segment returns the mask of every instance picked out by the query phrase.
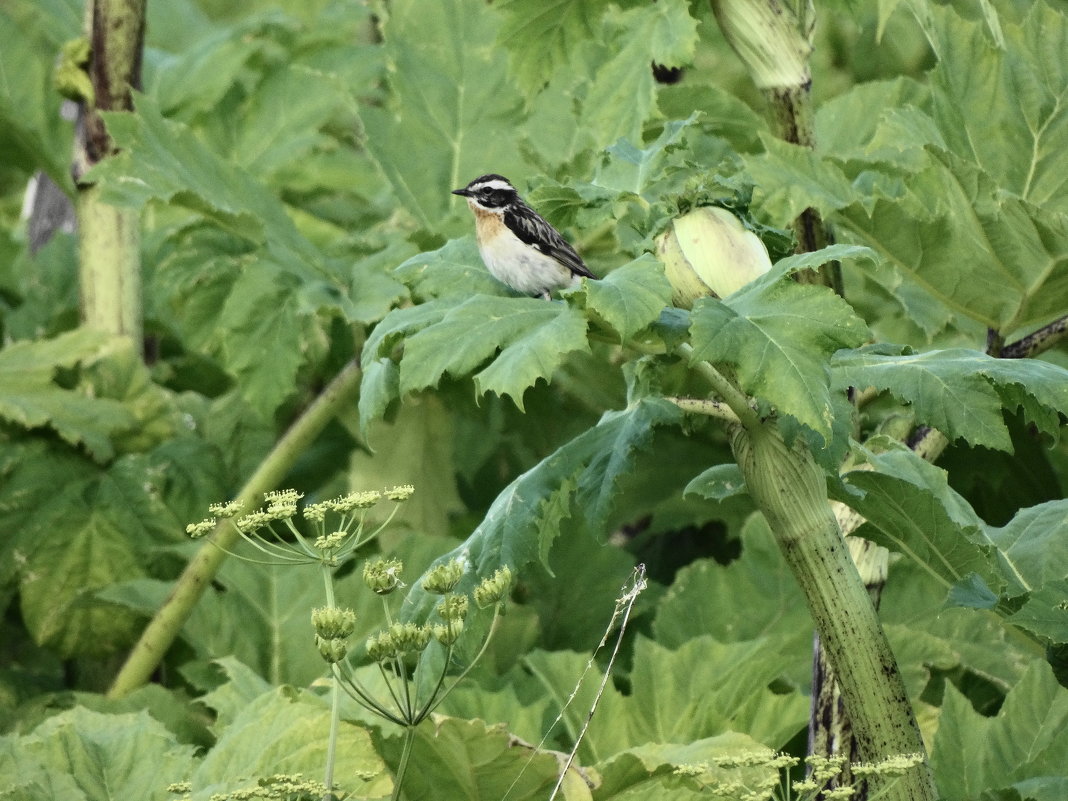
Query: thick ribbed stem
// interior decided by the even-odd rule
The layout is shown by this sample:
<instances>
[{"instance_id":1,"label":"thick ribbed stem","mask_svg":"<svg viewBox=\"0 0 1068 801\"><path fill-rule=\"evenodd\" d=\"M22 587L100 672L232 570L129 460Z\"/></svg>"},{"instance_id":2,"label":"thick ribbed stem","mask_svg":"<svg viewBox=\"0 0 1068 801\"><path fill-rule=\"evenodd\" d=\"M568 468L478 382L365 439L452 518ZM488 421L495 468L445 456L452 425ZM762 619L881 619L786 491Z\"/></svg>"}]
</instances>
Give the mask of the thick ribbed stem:
<instances>
[{"instance_id":1,"label":"thick ribbed stem","mask_svg":"<svg viewBox=\"0 0 1068 801\"><path fill-rule=\"evenodd\" d=\"M774 427L768 423L748 430L735 425L730 439L751 496L765 516L806 599L829 662L835 672L861 758L874 763L896 754L924 753L924 747L901 676L865 585L853 563L827 499L824 474L801 443L789 448ZM936 793L926 764L911 769L894 780L876 776L871 779L871 793L886 792L881 797L898 801L933 801Z\"/></svg>"}]
</instances>

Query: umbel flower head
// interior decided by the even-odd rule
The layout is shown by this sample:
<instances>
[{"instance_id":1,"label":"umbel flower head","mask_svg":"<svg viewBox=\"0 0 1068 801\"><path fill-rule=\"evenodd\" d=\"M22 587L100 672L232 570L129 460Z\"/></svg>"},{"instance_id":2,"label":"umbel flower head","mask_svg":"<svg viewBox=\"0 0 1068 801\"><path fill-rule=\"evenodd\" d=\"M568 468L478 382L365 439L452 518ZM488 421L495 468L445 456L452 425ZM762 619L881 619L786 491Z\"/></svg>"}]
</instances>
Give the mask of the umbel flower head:
<instances>
[{"instance_id":1,"label":"umbel flower head","mask_svg":"<svg viewBox=\"0 0 1068 801\"><path fill-rule=\"evenodd\" d=\"M388 595L398 587L406 586L400 579L400 574L403 569L403 563L396 558L380 559L366 561L363 571L363 578L366 585L375 593L381 595Z\"/></svg>"},{"instance_id":2,"label":"umbel flower head","mask_svg":"<svg viewBox=\"0 0 1068 801\"><path fill-rule=\"evenodd\" d=\"M430 593L442 595L453 590L462 578L465 571L466 561L461 556L447 562L437 565L428 572L422 583L422 588Z\"/></svg>"},{"instance_id":3,"label":"umbel flower head","mask_svg":"<svg viewBox=\"0 0 1068 801\"><path fill-rule=\"evenodd\" d=\"M506 565L495 571L493 575L483 580L474 590L474 599L479 608L485 608L501 601L506 597L511 588L512 580L512 573Z\"/></svg>"},{"instance_id":4,"label":"umbel flower head","mask_svg":"<svg viewBox=\"0 0 1068 801\"><path fill-rule=\"evenodd\" d=\"M195 539L216 529L218 518L233 518L233 524L240 536L264 555L251 559L240 553L228 552L239 558L266 564L318 564L328 567L337 566L359 548L370 541L388 525L399 508L399 504L409 498L415 489L410 485L400 485L380 491L376 490L352 492L330 500L307 504L302 510L306 525L299 527L294 523L303 495L292 488L264 493L265 507L241 515L242 503L237 501L213 504L209 507L213 517L186 526L186 533ZM384 500L392 502L393 507L384 521L365 528L365 511ZM327 515L332 516L331 527L327 526ZM312 528L313 536L308 536L307 528ZM214 541L220 548L226 546Z\"/></svg>"}]
</instances>

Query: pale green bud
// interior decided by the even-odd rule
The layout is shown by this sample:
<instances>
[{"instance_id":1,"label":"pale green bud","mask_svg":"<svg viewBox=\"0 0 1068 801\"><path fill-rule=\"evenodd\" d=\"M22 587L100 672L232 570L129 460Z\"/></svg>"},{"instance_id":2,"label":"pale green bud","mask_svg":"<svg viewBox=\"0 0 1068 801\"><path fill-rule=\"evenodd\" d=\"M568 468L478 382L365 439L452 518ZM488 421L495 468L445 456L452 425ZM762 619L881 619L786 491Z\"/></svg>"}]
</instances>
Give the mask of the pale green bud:
<instances>
[{"instance_id":1,"label":"pale green bud","mask_svg":"<svg viewBox=\"0 0 1068 801\"><path fill-rule=\"evenodd\" d=\"M275 518L261 509L250 513L237 519L235 523L239 531L245 534L250 534L272 522Z\"/></svg>"},{"instance_id":2,"label":"pale green bud","mask_svg":"<svg viewBox=\"0 0 1068 801\"><path fill-rule=\"evenodd\" d=\"M497 603L506 598L512 583L512 574L508 566L503 566L494 572L492 576L483 580L475 589L473 594L475 602L482 609Z\"/></svg>"},{"instance_id":3,"label":"pale green bud","mask_svg":"<svg viewBox=\"0 0 1068 801\"><path fill-rule=\"evenodd\" d=\"M329 534L317 537L314 544L315 548L321 551L333 551L338 549L344 542L349 533L343 530L339 530Z\"/></svg>"},{"instance_id":4,"label":"pale green bud","mask_svg":"<svg viewBox=\"0 0 1068 801\"><path fill-rule=\"evenodd\" d=\"M404 485L398 485L384 492L385 496L390 500L397 502L401 502L407 500L414 492L414 487L409 484Z\"/></svg>"},{"instance_id":5,"label":"pale green bud","mask_svg":"<svg viewBox=\"0 0 1068 801\"><path fill-rule=\"evenodd\" d=\"M363 509L372 507L381 499L382 493L375 491L362 491L360 492L353 492L329 502L330 507L333 511L341 513L346 513L355 509Z\"/></svg>"},{"instance_id":6,"label":"pale green bud","mask_svg":"<svg viewBox=\"0 0 1068 801\"><path fill-rule=\"evenodd\" d=\"M766 247L758 236L745 228L740 219L726 209L710 206L701 206L675 219L669 227L657 237L657 254L664 265L666 274L674 289L673 301L680 307L689 308L698 297L711 295L725 297L771 269L771 262Z\"/></svg>"},{"instance_id":7,"label":"pale green bud","mask_svg":"<svg viewBox=\"0 0 1068 801\"><path fill-rule=\"evenodd\" d=\"M401 653L420 652L426 648L432 635L430 627L425 625L410 623L394 623L387 629L397 651Z\"/></svg>"},{"instance_id":8,"label":"pale green bud","mask_svg":"<svg viewBox=\"0 0 1068 801\"><path fill-rule=\"evenodd\" d=\"M373 662L380 662L390 660L394 658L398 655L398 650L391 636L388 632L380 632L369 637L366 642L366 648L368 656Z\"/></svg>"},{"instance_id":9,"label":"pale green bud","mask_svg":"<svg viewBox=\"0 0 1068 801\"><path fill-rule=\"evenodd\" d=\"M422 583L422 588L428 592L441 595L451 591L461 581L465 568L465 559L457 558L446 563L440 564L429 571Z\"/></svg>"},{"instance_id":10,"label":"pale green bud","mask_svg":"<svg viewBox=\"0 0 1068 801\"><path fill-rule=\"evenodd\" d=\"M368 587L377 594L386 595L394 591L399 586L403 588L404 584L400 579L400 574L403 569L403 563L399 560L392 558L390 559L378 559L366 562L363 571L363 578Z\"/></svg>"},{"instance_id":11,"label":"pale green bud","mask_svg":"<svg viewBox=\"0 0 1068 801\"><path fill-rule=\"evenodd\" d=\"M316 636L316 644L321 657L327 662L332 664L342 661L347 653L348 647L346 638L331 638L329 639Z\"/></svg>"},{"instance_id":12,"label":"pale green bud","mask_svg":"<svg viewBox=\"0 0 1068 801\"><path fill-rule=\"evenodd\" d=\"M212 517L193 524L188 524L186 528L187 535L195 539L211 532L216 527L216 519Z\"/></svg>"},{"instance_id":13,"label":"pale green bud","mask_svg":"<svg viewBox=\"0 0 1068 801\"><path fill-rule=\"evenodd\" d=\"M351 635L355 629L356 615L352 609L335 607L321 607L313 610L311 616L312 624L318 636L325 639L345 638Z\"/></svg>"},{"instance_id":14,"label":"pale green bud","mask_svg":"<svg viewBox=\"0 0 1068 801\"><path fill-rule=\"evenodd\" d=\"M436 610L441 617L447 621L458 620L462 621L467 615L469 604L468 599L466 595L449 595L442 600L438 605Z\"/></svg>"},{"instance_id":15,"label":"pale green bud","mask_svg":"<svg viewBox=\"0 0 1068 801\"><path fill-rule=\"evenodd\" d=\"M458 639L464 628L464 623L462 619L447 619L444 624L435 624L433 627L433 635L436 640L443 645L448 646L453 644Z\"/></svg>"},{"instance_id":16,"label":"pale green bud","mask_svg":"<svg viewBox=\"0 0 1068 801\"><path fill-rule=\"evenodd\" d=\"M209 512L217 517L228 518L236 516L244 507L243 503L237 500L220 503L216 503L209 505Z\"/></svg>"}]
</instances>

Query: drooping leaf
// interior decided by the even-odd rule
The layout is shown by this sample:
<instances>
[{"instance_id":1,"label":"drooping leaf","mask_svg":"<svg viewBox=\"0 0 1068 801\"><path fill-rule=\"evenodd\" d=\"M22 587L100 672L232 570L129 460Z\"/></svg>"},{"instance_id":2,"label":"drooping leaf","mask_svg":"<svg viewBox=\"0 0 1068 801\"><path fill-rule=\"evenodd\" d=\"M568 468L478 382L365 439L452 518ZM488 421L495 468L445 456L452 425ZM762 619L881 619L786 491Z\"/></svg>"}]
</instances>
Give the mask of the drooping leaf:
<instances>
[{"instance_id":1,"label":"drooping leaf","mask_svg":"<svg viewBox=\"0 0 1068 801\"><path fill-rule=\"evenodd\" d=\"M400 365L399 387L402 393L435 387L446 372L457 378L473 373L479 394L491 391L501 396L509 395L521 409L523 393L539 379L549 380L568 352L588 350L585 318L575 309L560 303L548 303L541 299L475 296L447 311L439 322L423 328L406 340L404 356Z\"/></svg>"},{"instance_id":2,"label":"drooping leaf","mask_svg":"<svg viewBox=\"0 0 1068 801\"><path fill-rule=\"evenodd\" d=\"M1011 439L1002 415L1003 406L1012 410L1018 403L1029 420L1053 438L1059 435L1059 414L1068 414L1068 371L1047 362L1030 359L996 359L979 351L956 349L901 354L880 345L836 354L831 362L832 386L838 389L869 386L889 391L898 398L911 404L917 418L943 432L952 440L963 438L972 444L1012 451Z\"/></svg>"},{"instance_id":3,"label":"drooping leaf","mask_svg":"<svg viewBox=\"0 0 1068 801\"><path fill-rule=\"evenodd\" d=\"M619 477L630 468L635 451L648 446L654 427L678 421L681 415L675 406L657 398L639 401L623 410L606 413L597 424L518 477L498 495L482 521L465 542L436 561L440 563L462 556L472 567L472 572L465 580L469 585L506 564L515 571L534 561L546 563L552 542L558 534L560 520L571 514L571 494L576 493L580 500L583 527L603 537L605 516L609 513ZM423 590L417 580L405 601L405 613L408 618L427 614L435 600Z\"/></svg>"},{"instance_id":4,"label":"drooping leaf","mask_svg":"<svg viewBox=\"0 0 1068 801\"><path fill-rule=\"evenodd\" d=\"M1068 755L1068 740L1062 736L1068 721L1068 690L1058 684L1049 666L1037 660L1029 666L1019 683L1009 692L996 716L987 718L975 711L969 701L953 687L947 686L938 730L934 740L931 759L941 797L953 801L978 798L986 791L1018 786L1026 780L1033 787L1041 787L1043 778L1059 784ZM1030 797L1056 798L1046 793Z\"/></svg>"},{"instance_id":5,"label":"drooping leaf","mask_svg":"<svg viewBox=\"0 0 1068 801\"><path fill-rule=\"evenodd\" d=\"M179 742L173 734L147 712L112 715L91 712L81 706L52 716L28 735L0 737L0 792L15 789L12 798L41 799L78 798L87 801L108 801L120 797L164 801L169 797L166 785L186 779L194 763L194 747Z\"/></svg>"},{"instance_id":6,"label":"drooping leaf","mask_svg":"<svg viewBox=\"0 0 1068 801\"><path fill-rule=\"evenodd\" d=\"M948 589L973 573L980 575L988 585L1000 586L994 555L994 547L985 541L982 522L963 498L950 488L944 471L925 461L910 450L902 448L883 453L864 452L872 470L854 469L844 476L848 485L861 493L846 493L837 498L864 516L878 530L869 532L869 538L893 551L904 554Z\"/></svg>"},{"instance_id":7,"label":"drooping leaf","mask_svg":"<svg viewBox=\"0 0 1068 801\"><path fill-rule=\"evenodd\" d=\"M0 417L28 429L50 427L70 445L82 445L97 461L106 461L114 455L113 436L132 428L136 421L134 414L119 401L104 397L94 397L82 388L67 388L57 381L57 371L73 368L80 363L93 363L119 344L108 335L82 329L48 340L16 342L0 351Z\"/></svg>"},{"instance_id":8,"label":"drooping leaf","mask_svg":"<svg viewBox=\"0 0 1068 801\"><path fill-rule=\"evenodd\" d=\"M867 335L867 328L843 300L825 288L800 284L787 280L762 279L753 282L723 300L701 299L695 306L692 317L693 359L733 365L742 389L777 408L810 428L825 441L829 441L834 418L832 403L828 359L837 349L858 345Z\"/></svg>"},{"instance_id":9,"label":"drooping leaf","mask_svg":"<svg viewBox=\"0 0 1068 801\"><path fill-rule=\"evenodd\" d=\"M586 282L585 289L588 309L606 321L619 335L623 342L657 320L661 312L670 302L672 289L664 274L662 265L648 253L635 260L615 269L601 280Z\"/></svg>"}]
</instances>

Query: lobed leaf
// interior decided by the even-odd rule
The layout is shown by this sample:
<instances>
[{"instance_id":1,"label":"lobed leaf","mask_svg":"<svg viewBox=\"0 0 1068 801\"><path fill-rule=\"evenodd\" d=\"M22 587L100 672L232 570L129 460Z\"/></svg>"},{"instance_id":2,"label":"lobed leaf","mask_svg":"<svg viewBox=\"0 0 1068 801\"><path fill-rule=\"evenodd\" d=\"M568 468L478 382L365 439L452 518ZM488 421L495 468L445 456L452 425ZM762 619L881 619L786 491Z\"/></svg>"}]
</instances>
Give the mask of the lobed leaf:
<instances>
[{"instance_id":1,"label":"lobed leaf","mask_svg":"<svg viewBox=\"0 0 1068 801\"><path fill-rule=\"evenodd\" d=\"M404 356L400 365L399 388L404 393L436 386L446 372L457 378L473 373L479 394L491 391L501 396L509 395L522 410L522 393L539 379L549 379L570 351L588 351L585 317L569 306L533 298L506 298L477 295L446 311L440 319L406 339ZM488 365L478 370L489 359Z\"/></svg>"},{"instance_id":2,"label":"lobed leaf","mask_svg":"<svg viewBox=\"0 0 1068 801\"><path fill-rule=\"evenodd\" d=\"M108 801L119 797L163 801L168 798L167 784L185 780L194 763L194 748L178 741L176 737L146 711L115 715L96 713L79 706L52 716L27 735L0 737L0 792L16 790L16 794L8 797L35 801L39 799L76 798L88 801Z\"/></svg>"},{"instance_id":3,"label":"lobed leaf","mask_svg":"<svg viewBox=\"0 0 1068 801\"><path fill-rule=\"evenodd\" d=\"M871 470L852 470L843 477L851 492L831 493L863 516L876 530L867 530L867 538L893 551L903 554L947 589L977 573L987 584L1000 588L1002 582L996 567L994 547L984 541L984 524L966 501L950 488L944 471L926 462L909 449L902 448L883 453L863 452Z\"/></svg>"},{"instance_id":4,"label":"lobed leaf","mask_svg":"<svg viewBox=\"0 0 1068 801\"><path fill-rule=\"evenodd\" d=\"M389 14L382 28L392 102L386 109L366 104L359 108L368 150L389 180L402 207L424 226L434 229L460 202L448 193L484 173L495 172L514 177L523 173L513 142L516 119L520 112L519 99L508 79L507 56L501 49L492 47L500 27L500 13L479 0L444 0L430 4L411 0L402 0L390 4Z\"/></svg>"},{"instance_id":5,"label":"lobed leaf","mask_svg":"<svg viewBox=\"0 0 1068 801\"><path fill-rule=\"evenodd\" d=\"M987 717L974 710L968 699L953 687L947 686L931 758L941 797L949 801L963 801L977 798L989 791L1028 786L1027 796L1052 800L1063 787L1063 766L1068 760L1068 740L1062 735L1068 724L1068 693L1058 683L1048 665L1036 660L1028 668L1019 683L1010 690L996 716Z\"/></svg>"},{"instance_id":6,"label":"lobed leaf","mask_svg":"<svg viewBox=\"0 0 1068 801\"><path fill-rule=\"evenodd\" d=\"M741 388L812 429L825 442L829 442L834 419L828 359L838 349L857 345L867 337L867 328L844 300L825 288L800 284L773 276L750 283L724 300L701 299L694 306L691 329L694 359L735 366Z\"/></svg>"},{"instance_id":7,"label":"lobed leaf","mask_svg":"<svg viewBox=\"0 0 1068 801\"><path fill-rule=\"evenodd\" d=\"M1051 437L1058 438L1060 426L1059 415L1068 415L1068 371L1051 363L1032 359L997 359L978 351L963 349L934 350L923 353L889 353L884 345L837 353L831 361L832 386L837 389L870 387L891 392L895 397L912 405L917 418L943 432L952 440L963 439L970 443L1012 452L1011 438L1003 419L1003 408L1013 410L1018 404L1029 420Z\"/></svg>"},{"instance_id":8,"label":"lobed leaf","mask_svg":"<svg viewBox=\"0 0 1068 801\"><path fill-rule=\"evenodd\" d=\"M658 260L647 253L638 258L613 270L602 279L595 281L585 281L584 288L587 308L606 322L618 333L621 341L625 341L658 320L662 310L670 304L672 289Z\"/></svg>"},{"instance_id":9,"label":"lobed leaf","mask_svg":"<svg viewBox=\"0 0 1068 801\"><path fill-rule=\"evenodd\" d=\"M507 565L516 571L537 560L547 566L548 552L559 531L560 520L571 515L573 492L582 500L579 506L584 512L582 526L603 538L605 521L617 492L619 478L630 469L636 452L649 446L655 427L676 422L682 417L676 406L660 399L645 399L619 411L606 412L598 423L519 476L498 495L482 521L462 544L438 560L435 565L461 556L471 565L474 576L490 576L499 566ZM416 581L405 600L405 616L410 618L427 614L434 601Z\"/></svg>"},{"instance_id":10,"label":"lobed leaf","mask_svg":"<svg viewBox=\"0 0 1068 801\"><path fill-rule=\"evenodd\" d=\"M106 462L116 453L113 440L122 432L131 430L137 421L135 414L124 404L114 398L96 397L84 387L67 388L57 380L57 372L97 361L117 344L110 336L85 330L76 330L48 340L16 342L0 351L0 418L28 429L44 427L52 428L63 440L75 446L83 446L97 461Z\"/></svg>"}]
</instances>

